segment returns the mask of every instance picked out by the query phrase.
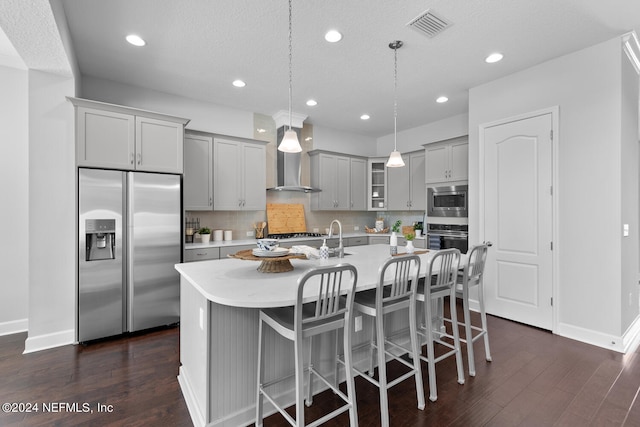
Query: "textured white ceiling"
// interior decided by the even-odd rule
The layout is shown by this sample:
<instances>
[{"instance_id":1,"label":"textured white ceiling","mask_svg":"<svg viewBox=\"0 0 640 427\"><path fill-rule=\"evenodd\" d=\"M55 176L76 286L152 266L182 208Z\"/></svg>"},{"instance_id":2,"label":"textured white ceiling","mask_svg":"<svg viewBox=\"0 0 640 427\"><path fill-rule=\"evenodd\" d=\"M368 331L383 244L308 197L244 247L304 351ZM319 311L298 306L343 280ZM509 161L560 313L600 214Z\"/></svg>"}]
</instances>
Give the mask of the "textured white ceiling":
<instances>
[{"instance_id":1,"label":"textured white ceiling","mask_svg":"<svg viewBox=\"0 0 640 427\"><path fill-rule=\"evenodd\" d=\"M406 44L398 52L398 129L405 129L466 112L469 88L565 54L612 38L640 27L640 0L395 0L293 0L293 110L308 116L311 123L373 136L389 135L393 129L393 53L388 43L399 38ZM269 115L287 108L288 97L287 44L287 0L62 0L80 70L85 74ZM454 24L431 40L404 25L430 7ZM148 42L145 48L134 48L123 41L127 33L138 33ZM336 28L345 35L341 43L329 44L322 37L329 28ZM483 62L484 56L493 51L504 52L505 60L492 66ZM239 77L248 83L244 89L233 88L230 83ZM446 94L450 100L447 104L435 104L435 97ZM309 97L318 100L317 107L306 107L305 102ZM358 119L364 112L372 117L367 123Z\"/></svg>"}]
</instances>

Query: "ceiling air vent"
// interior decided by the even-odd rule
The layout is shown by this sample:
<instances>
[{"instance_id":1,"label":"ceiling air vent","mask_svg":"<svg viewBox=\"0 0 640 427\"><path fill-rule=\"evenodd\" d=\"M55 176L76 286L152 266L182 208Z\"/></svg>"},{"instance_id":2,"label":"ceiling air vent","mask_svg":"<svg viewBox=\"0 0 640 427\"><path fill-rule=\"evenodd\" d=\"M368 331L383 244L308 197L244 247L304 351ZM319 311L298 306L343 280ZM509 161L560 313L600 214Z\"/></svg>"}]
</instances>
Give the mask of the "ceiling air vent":
<instances>
[{"instance_id":1,"label":"ceiling air vent","mask_svg":"<svg viewBox=\"0 0 640 427\"><path fill-rule=\"evenodd\" d=\"M453 24L440 16L430 9L428 9L415 18L406 25L423 34L430 38L434 37Z\"/></svg>"}]
</instances>

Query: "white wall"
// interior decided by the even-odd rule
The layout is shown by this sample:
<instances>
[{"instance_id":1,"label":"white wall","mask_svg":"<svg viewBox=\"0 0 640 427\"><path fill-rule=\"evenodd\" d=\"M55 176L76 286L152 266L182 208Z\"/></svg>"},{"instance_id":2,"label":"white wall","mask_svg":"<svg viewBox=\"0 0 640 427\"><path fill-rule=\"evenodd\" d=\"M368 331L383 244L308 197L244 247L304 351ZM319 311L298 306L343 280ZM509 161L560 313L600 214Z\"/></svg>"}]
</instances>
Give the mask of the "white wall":
<instances>
[{"instance_id":1,"label":"white wall","mask_svg":"<svg viewBox=\"0 0 640 427\"><path fill-rule=\"evenodd\" d=\"M193 99L124 84L88 76L83 76L80 97L88 99L143 109L190 119L190 121L185 128L196 130L246 138L254 138L253 124L254 116L252 112L230 108Z\"/></svg>"},{"instance_id":2,"label":"white wall","mask_svg":"<svg viewBox=\"0 0 640 427\"><path fill-rule=\"evenodd\" d=\"M436 142L467 135L468 133L468 114L462 114L409 129L397 132L397 147L399 152L409 152L422 149L424 144ZM377 139L377 156L387 157L393 149L394 145L394 137L393 133Z\"/></svg>"},{"instance_id":3,"label":"white wall","mask_svg":"<svg viewBox=\"0 0 640 427\"><path fill-rule=\"evenodd\" d=\"M554 285L558 291L559 299L556 303L558 327L557 333L590 342L605 347L617 347L622 332L620 326L620 289L621 273L620 232L621 228L620 143L620 62L621 48L619 38L564 56L490 83L471 89L469 99L470 225L470 240L478 240L482 224L478 224L478 168L481 161L478 150L478 126L482 124L554 106L560 106L559 132L554 141L559 145L557 186L555 190L560 204L554 208L557 218L559 240L553 243L557 252L559 279Z\"/></svg>"},{"instance_id":4,"label":"white wall","mask_svg":"<svg viewBox=\"0 0 640 427\"><path fill-rule=\"evenodd\" d=\"M368 156L376 156L376 138L341 131L325 127L313 125L313 148L355 155Z\"/></svg>"},{"instance_id":5,"label":"white wall","mask_svg":"<svg viewBox=\"0 0 640 427\"><path fill-rule=\"evenodd\" d=\"M65 97L75 95L75 79L31 70L29 74L29 213L27 226L29 231L29 333L25 345L25 353L71 343L75 340L76 238L75 163L74 120L73 106Z\"/></svg>"},{"instance_id":6,"label":"white wall","mask_svg":"<svg viewBox=\"0 0 640 427\"><path fill-rule=\"evenodd\" d=\"M3 201L3 207L0 211L0 269L2 276L0 283L0 335L8 334L28 330L28 301L29 267L28 261L29 211L28 201L29 197L29 169L28 108L27 102L28 90L28 80L26 70L0 66L0 141L0 176L1 188L0 197Z\"/></svg>"}]
</instances>

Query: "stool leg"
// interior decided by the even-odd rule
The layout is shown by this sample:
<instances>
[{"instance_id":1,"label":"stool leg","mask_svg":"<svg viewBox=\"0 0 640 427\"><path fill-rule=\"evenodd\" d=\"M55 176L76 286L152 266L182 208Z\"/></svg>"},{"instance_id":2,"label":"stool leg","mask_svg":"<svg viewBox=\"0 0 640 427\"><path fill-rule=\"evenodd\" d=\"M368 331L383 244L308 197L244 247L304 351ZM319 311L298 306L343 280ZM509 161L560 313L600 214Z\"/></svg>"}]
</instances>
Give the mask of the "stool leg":
<instances>
[{"instance_id":1,"label":"stool leg","mask_svg":"<svg viewBox=\"0 0 640 427\"><path fill-rule=\"evenodd\" d=\"M467 350L468 357L469 375L473 377L476 373L475 368L474 349L474 345L472 332L471 325L471 319L469 305L468 287L464 284L463 291L463 308L465 328L465 335Z\"/></svg>"},{"instance_id":2,"label":"stool leg","mask_svg":"<svg viewBox=\"0 0 640 427\"><path fill-rule=\"evenodd\" d=\"M484 304L483 289L482 281L478 287L478 295L479 305L481 316L482 327L484 336L485 352L485 359L488 361L492 361L491 353L490 351L488 331L486 313Z\"/></svg>"},{"instance_id":3,"label":"stool leg","mask_svg":"<svg viewBox=\"0 0 640 427\"><path fill-rule=\"evenodd\" d=\"M426 294L424 303L425 321L427 337L427 360L430 394L429 399L434 403L437 399L437 387L436 382L435 359L434 342L431 304L433 300L429 297L428 290L425 290Z\"/></svg>"},{"instance_id":4,"label":"stool leg","mask_svg":"<svg viewBox=\"0 0 640 427\"><path fill-rule=\"evenodd\" d=\"M256 413L256 419L255 423L256 427L261 427L263 424L263 397L260 389L263 383L264 379L264 351L265 349L263 331L263 322L260 318L259 323L259 329L258 333L259 337L258 342L258 349L257 384Z\"/></svg>"},{"instance_id":5,"label":"stool leg","mask_svg":"<svg viewBox=\"0 0 640 427\"><path fill-rule=\"evenodd\" d=\"M370 342L370 348L369 346L370 355L369 360L370 358L369 376L372 377L374 376L374 368L375 362L374 364L375 359L374 348L376 329L375 321L372 321L371 335Z\"/></svg>"},{"instance_id":6,"label":"stool leg","mask_svg":"<svg viewBox=\"0 0 640 427\"><path fill-rule=\"evenodd\" d=\"M387 388L386 366L385 343L383 313L379 311L375 319L377 340L377 355L378 359L379 381L380 404L381 418L381 423L382 427L388 427L389 425L388 403Z\"/></svg>"},{"instance_id":7,"label":"stool leg","mask_svg":"<svg viewBox=\"0 0 640 427\"><path fill-rule=\"evenodd\" d=\"M452 287L450 295L450 307L452 322L451 322L454 339L455 355L458 374L458 384L464 384L465 380L463 367L461 347L459 337L459 331L457 317L456 300L455 291L455 287Z\"/></svg>"},{"instance_id":8,"label":"stool leg","mask_svg":"<svg viewBox=\"0 0 640 427\"><path fill-rule=\"evenodd\" d=\"M312 359L313 351L312 352L313 347L313 343L314 337L309 338L308 364L307 377L306 375L307 381L307 389L306 406L309 407L312 405L313 399L313 377L312 373L313 365Z\"/></svg>"},{"instance_id":9,"label":"stool leg","mask_svg":"<svg viewBox=\"0 0 640 427\"><path fill-rule=\"evenodd\" d=\"M345 320L345 329L343 333L343 351L345 362L345 371L347 392L351 406L349 410L350 426L354 427L358 426L357 408L356 399L354 377L353 370L352 347L352 335L351 330L353 332L352 317L350 312ZM339 379L336 376L336 385ZM336 331L336 336L338 336L338 331Z\"/></svg>"},{"instance_id":10,"label":"stool leg","mask_svg":"<svg viewBox=\"0 0 640 427\"><path fill-rule=\"evenodd\" d=\"M425 408L424 391L421 370L421 362L418 341L417 328L416 305L414 300L410 306L409 313L409 320L412 350L413 366L415 373L416 389L418 404L418 408L422 410Z\"/></svg>"},{"instance_id":11,"label":"stool leg","mask_svg":"<svg viewBox=\"0 0 640 427\"><path fill-rule=\"evenodd\" d=\"M295 375L296 391L295 389L296 397L296 426L305 426L304 419L304 364L303 360L304 356L304 341L300 335L298 335L294 345L295 349Z\"/></svg>"}]
</instances>

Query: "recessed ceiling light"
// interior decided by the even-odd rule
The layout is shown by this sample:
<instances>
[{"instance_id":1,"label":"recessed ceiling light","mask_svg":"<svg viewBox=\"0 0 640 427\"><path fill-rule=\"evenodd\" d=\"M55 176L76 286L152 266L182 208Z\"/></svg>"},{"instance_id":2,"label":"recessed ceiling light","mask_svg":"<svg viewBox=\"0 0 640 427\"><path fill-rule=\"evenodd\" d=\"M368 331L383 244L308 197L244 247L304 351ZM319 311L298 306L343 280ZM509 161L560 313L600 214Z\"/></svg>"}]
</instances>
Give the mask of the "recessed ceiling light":
<instances>
[{"instance_id":1,"label":"recessed ceiling light","mask_svg":"<svg viewBox=\"0 0 640 427\"><path fill-rule=\"evenodd\" d=\"M448 101L448 97L444 96L441 96L436 99L437 104L438 103L444 103Z\"/></svg>"},{"instance_id":2,"label":"recessed ceiling light","mask_svg":"<svg viewBox=\"0 0 640 427\"><path fill-rule=\"evenodd\" d=\"M247 86L245 85L247 84L243 81L238 79L232 82L233 86L240 88Z\"/></svg>"},{"instance_id":3,"label":"recessed ceiling light","mask_svg":"<svg viewBox=\"0 0 640 427\"><path fill-rule=\"evenodd\" d=\"M317 101L313 100L314 99L309 99L306 103L307 106L315 106L317 105Z\"/></svg>"},{"instance_id":4,"label":"recessed ceiling light","mask_svg":"<svg viewBox=\"0 0 640 427\"><path fill-rule=\"evenodd\" d=\"M370 119L370 116L366 114L364 114L360 116L361 121L362 120L366 120Z\"/></svg>"},{"instance_id":5,"label":"recessed ceiling light","mask_svg":"<svg viewBox=\"0 0 640 427\"><path fill-rule=\"evenodd\" d=\"M503 59L503 55L500 53L493 53L486 57L485 62L490 63L494 63L498 62Z\"/></svg>"},{"instance_id":6,"label":"recessed ceiling light","mask_svg":"<svg viewBox=\"0 0 640 427\"><path fill-rule=\"evenodd\" d=\"M139 36L134 34L131 34L126 36L126 41L135 46L143 46L147 43Z\"/></svg>"},{"instance_id":7,"label":"recessed ceiling light","mask_svg":"<svg viewBox=\"0 0 640 427\"><path fill-rule=\"evenodd\" d=\"M327 42L334 43L340 41L342 38L342 34L336 30L329 30L325 35L325 39Z\"/></svg>"}]
</instances>

